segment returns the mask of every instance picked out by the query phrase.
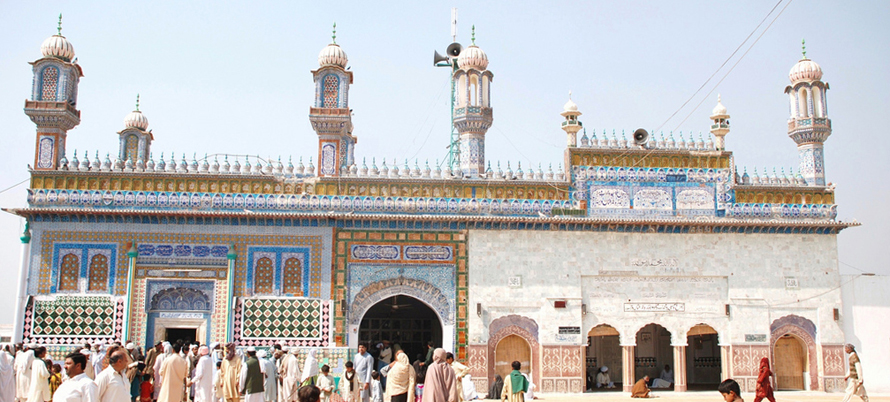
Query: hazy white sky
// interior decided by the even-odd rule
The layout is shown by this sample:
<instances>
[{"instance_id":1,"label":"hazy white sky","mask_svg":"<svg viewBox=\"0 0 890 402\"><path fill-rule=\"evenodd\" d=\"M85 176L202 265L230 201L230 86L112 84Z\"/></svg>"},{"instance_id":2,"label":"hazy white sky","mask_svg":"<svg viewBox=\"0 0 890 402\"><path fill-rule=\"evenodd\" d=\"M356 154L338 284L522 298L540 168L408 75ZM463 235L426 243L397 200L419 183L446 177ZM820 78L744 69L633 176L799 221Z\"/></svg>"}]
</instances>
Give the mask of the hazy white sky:
<instances>
[{"instance_id":1,"label":"hazy white sky","mask_svg":"<svg viewBox=\"0 0 890 402\"><path fill-rule=\"evenodd\" d=\"M35 127L22 112L23 102L30 95L32 74L28 63L40 57L40 43L54 33L58 14L64 13L63 34L72 42L85 73L79 88L80 126L69 132L68 152L116 153L123 117L132 110L137 92L155 135L154 155L224 153L305 158L316 155L316 137L306 115L314 93L310 70L317 67L317 54L330 40L332 22L337 21L337 41L348 54L355 81L350 93L358 142L356 159L415 159L444 159L449 131L448 70L432 66L432 50L443 52L450 39L450 7L459 8L459 42L468 44L471 24L476 24L476 43L487 52L494 77L492 95L495 121L486 138L487 160L545 166L561 162L566 140L559 113L571 89L585 127L630 132L639 127L707 134L710 113L719 92L732 117L732 129L726 141L739 166L797 169L797 148L786 132L788 71L800 58L800 40L806 37L808 57L822 65L834 131L825 148L827 180L836 184L840 220L858 219L864 226L844 231L838 236L840 271L890 273L880 251L890 237L889 187L884 182L889 147L880 120L890 106L890 49L887 45L890 2L793 1L711 95L704 98L786 4L786 0L729 63L686 107L679 109L762 20L778 0L739 2L463 2L244 2L0 2L0 121L5 150L0 156L0 191L28 178L26 164L33 163ZM0 296L0 324L12 319L14 291L11 282L19 270L21 219L0 213L0 275L10 281ZM25 206L25 184L0 194L0 207Z\"/></svg>"}]
</instances>

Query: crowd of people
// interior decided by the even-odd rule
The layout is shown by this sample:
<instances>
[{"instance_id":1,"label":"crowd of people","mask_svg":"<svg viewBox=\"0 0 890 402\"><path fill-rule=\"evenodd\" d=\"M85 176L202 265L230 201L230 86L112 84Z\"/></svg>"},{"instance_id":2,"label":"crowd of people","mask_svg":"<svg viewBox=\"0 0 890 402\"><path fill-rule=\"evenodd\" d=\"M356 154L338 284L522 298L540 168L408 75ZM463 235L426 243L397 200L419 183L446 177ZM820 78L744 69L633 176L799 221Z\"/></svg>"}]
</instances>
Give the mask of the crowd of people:
<instances>
[{"instance_id":1,"label":"crowd of people","mask_svg":"<svg viewBox=\"0 0 890 402\"><path fill-rule=\"evenodd\" d=\"M298 359L299 347L285 348L275 344L269 351L248 346L242 354L234 344L186 345L180 343L160 342L144 353L132 343L104 345L86 345L56 362L45 347L32 344L0 345L0 402L238 402L242 399L246 402L467 402L478 398L467 367L454 359L453 355L429 342L426 359L420 354L413 364L402 349L381 343L377 345L378 355L373 357L365 344L360 344L353 359L346 362L339 378L334 378L328 365L319 366L315 349L309 349L301 366ZM486 398L512 402L525 402L533 398L534 386L518 361L513 361L511 373L504 378L497 375ZM848 401L854 394L867 402L868 398L863 386L861 364L853 346L848 344L845 351L850 355L847 379L849 384L844 401ZM762 358L754 401L774 400L769 358ZM742 402L739 384L728 378L717 387L726 402ZM632 386L631 398L650 398L650 377L644 376ZM614 387L606 367L601 367L595 381L598 387ZM659 378L655 379L653 387L669 385L673 382L673 373L667 365Z\"/></svg>"},{"instance_id":2,"label":"crowd of people","mask_svg":"<svg viewBox=\"0 0 890 402\"><path fill-rule=\"evenodd\" d=\"M367 345L361 344L353 359L346 362L339 378L334 378L328 365L320 365L314 349L309 349L301 365L298 359L300 348L275 345L268 350L248 347L242 351L233 344L221 345L217 343L206 345L160 342L145 351L129 342L122 343L88 345L64 356L51 356L45 347L33 344L3 345L0 349L0 402L241 402L325 402L465 402L479 398L471 381L468 367L454 360L453 354L429 344L426 358L419 357L412 364L404 351L389 345L377 345L383 357L369 355ZM525 401L521 394L529 391L529 379L518 372L518 362L514 362L515 373L523 378L523 382L505 382L496 394L498 400Z\"/></svg>"}]
</instances>

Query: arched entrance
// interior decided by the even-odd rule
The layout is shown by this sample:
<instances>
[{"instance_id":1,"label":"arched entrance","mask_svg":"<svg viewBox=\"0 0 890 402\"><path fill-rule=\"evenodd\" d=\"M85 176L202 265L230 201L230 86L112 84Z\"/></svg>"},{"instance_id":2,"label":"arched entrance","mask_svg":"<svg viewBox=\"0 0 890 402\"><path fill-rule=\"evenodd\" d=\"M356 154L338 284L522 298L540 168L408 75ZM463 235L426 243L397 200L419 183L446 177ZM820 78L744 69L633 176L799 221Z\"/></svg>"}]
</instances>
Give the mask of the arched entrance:
<instances>
[{"instance_id":1,"label":"arched entrance","mask_svg":"<svg viewBox=\"0 0 890 402\"><path fill-rule=\"evenodd\" d=\"M648 375L650 379L659 378L665 366L669 366L673 367L673 358L674 352L671 343L671 333L665 328L660 325L652 323L645 326L638 331L636 335L636 344L634 353L635 361L635 374L636 378L625 383L632 384L644 376Z\"/></svg>"},{"instance_id":2,"label":"arched entrance","mask_svg":"<svg viewBox=\"0 0 890 402\"><path fill-rule=\"evenodd\" d=\"M805 344L798 338L790 334L786 334L775 341L774 350L775 360L774 367L777 385L777 389L782 390L805 390L804 374L808 366L806 348Z\"/></svg>"},{"instance_id":3,"label":"arched entrance","mask_svg":"<svg viewBox=\"0 0 890 402\"><path fill-rule=\"evenodd\" d=\"M413 361L418 354L426 355L426 342L431 341L438 347L442 346L443 336L443 327L436 313L429 306L417 299L409 296L397 294L383 299L369 308L362 318L358 333L358 340L369 345L375 345L383 340L387 340L399 345L409 357Z\"/></svg>"},{"instance_id":4,"label":"arched entrance","mask_svg":"<svg viewBox=\"0 0 890 402\"><path fill-rule=\"evenodd\" d=\"M495 373L504 378L513 370L511 365L513 361L518 361L522 364L520 371L527 374L531 372L531 347L527 341L518 335L510 335L501 339L497 344L495 351Z\"/></svg>"},{"instance_id":5,"label":"arched entrance","mask_svg":"<svg viewBox=\"0 0 890 402\"><path fill-rule=\"evenodd\" d=\"M214 308L213 300L210 296L214 291L214 283L210 281L148 281L146 286L148 295L146 301L147 325L146 348L161 340L208 343L210 339L210 318Z\"/></svg>"},{"instance_id":6,"label":"arched entrance","mask_svg":"<svg viewBox=\"0 0 890 402\"><path fill-rule=\"evenodd\" d=\"M718 342L718 335L716 330L707 324L697 324L687 332L686 362L688 390L713 390L721 381L721 352Z\"/></svg>"},{"instance_id":7,"label":"arched entrance","mask_svg":"<svg viewBox=\"0 0 890 402\"><path fill-rule=\"evenodd\" d=\"M622 374L623 370L622 351L620 346L619 333L614 327L606 324L601 324L589 330L585 361L586 369L586 389L594 391L600 390L617 391L622 391ZM597 388L596 383L596 377L600 370L604 366L608 368L608 372L611 380L615 383L615 388Z\"/></svg>"}]
</instances>

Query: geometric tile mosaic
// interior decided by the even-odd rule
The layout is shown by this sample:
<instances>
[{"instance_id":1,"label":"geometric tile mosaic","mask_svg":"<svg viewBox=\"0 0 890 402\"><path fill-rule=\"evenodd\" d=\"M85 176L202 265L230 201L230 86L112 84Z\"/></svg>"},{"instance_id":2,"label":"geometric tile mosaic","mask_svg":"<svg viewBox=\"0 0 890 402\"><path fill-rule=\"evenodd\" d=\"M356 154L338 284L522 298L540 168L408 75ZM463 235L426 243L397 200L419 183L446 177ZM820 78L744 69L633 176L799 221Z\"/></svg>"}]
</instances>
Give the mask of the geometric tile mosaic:
<instances>
[{"instance_id":1,"label":"geometric tile mosaic","mask_svg":"<svg viewBox=\"0 0 890 402\"><path fill-rule=\"evenodd\" d=\"M240 341L240 345L263 345L275 343L287 344L293 346L327 346L330 338L330 311L329 302L317 299L275 298L254 298L250 299L240 299L235 311L235 338Z\"/></svg>"},{"instance_id":2,"label":"geometric tile mosaic","mask_svg":"<svg viewBox=\"0 0 890 402\"><path fill-rule=\"evenodd\" d=\"M28 308L26 314L24 337L26 342L33 342L52 345L65 345L82 344L86 342L107 342L112 339L118 339L122 336L123 316L123 299L117 299L107 296L58 296L48 300L35 300Z\"/></svg>"}]
</instances>

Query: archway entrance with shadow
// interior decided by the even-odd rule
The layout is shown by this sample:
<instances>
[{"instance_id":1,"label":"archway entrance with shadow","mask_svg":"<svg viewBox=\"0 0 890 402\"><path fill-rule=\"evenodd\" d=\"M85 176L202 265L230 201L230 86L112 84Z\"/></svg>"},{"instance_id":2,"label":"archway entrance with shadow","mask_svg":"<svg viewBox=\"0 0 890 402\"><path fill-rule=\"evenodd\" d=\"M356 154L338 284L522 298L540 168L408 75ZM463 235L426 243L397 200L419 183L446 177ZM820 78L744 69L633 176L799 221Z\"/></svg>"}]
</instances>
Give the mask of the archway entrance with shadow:
<instances>
[{"instance_id":1,"label":"archway entrance with shadow","mask_svg":"<svg viewBox=\"0 0 890 402\"><path fill-rule=\"evenodd\" d=\"M404 295L394 295L383 300L372 306L363 316L359 329L359 342L374 345L384 340L388 340L395 344L399 344L412 362L419 353L425 358L426 354L426 343L431 340L437 348L442 346L442 324L437 315L429 306L417 299Z\"/></svg>"},{"instance_id":2,"label":"archway entrance with shadow","mask_svg":"<svg viewBox=\"0 0 890 402\"><path fill-rule=\"evenodd\" d=\"M715 390L721 381L721 352L718 343L718 335L715 329L705 324L698 324L690 329L687 334L686 362L688 390Z\"/></svg>"},{"instance_id":3,"label":"archway entrance with shadow","mask_svg":"<svg viewBox=\"0 0 890 402\"><path fill-rule=\"evenodd\" d=\"M612 326L605 324L601 324L588 331L588 344L585 349L586 375L586 391L610 391L621 392L623 381L622 376L623 370L622 351L619 338L619 332ZM605 380L607 375L609 381L614 386L610 388L608 383L604 385L598 384L597 377L605 366L606 370L601 378Z\"/></svg>"},{"instance_id":4,"label":"archway entrance with shadow","mask_svg":"<svg viewBox=\"0 0 890 402\"><path fill-rule=\"evenodd\" d=\"M778 390L806 390L804 371L805 372L808 365L807 348L803 341L790 334L785 334L775 342L774 351L775 359L774 368Z\"/></svg>"}]
</instances>

